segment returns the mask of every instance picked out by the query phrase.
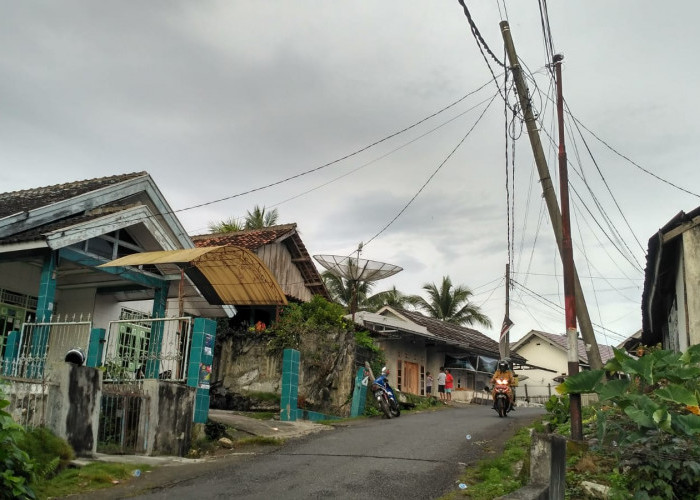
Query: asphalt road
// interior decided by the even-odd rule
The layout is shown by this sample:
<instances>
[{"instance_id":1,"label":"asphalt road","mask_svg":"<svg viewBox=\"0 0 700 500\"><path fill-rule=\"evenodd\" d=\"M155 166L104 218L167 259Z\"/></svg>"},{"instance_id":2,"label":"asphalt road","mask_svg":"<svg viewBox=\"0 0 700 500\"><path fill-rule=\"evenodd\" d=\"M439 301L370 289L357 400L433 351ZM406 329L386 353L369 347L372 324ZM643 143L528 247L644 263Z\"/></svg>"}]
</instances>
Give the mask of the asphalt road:
<instances>
[{"instance_id":1,"label":"asphalt road","mask_svg":"<svg viewBox=\"0 0 700 500\"><path fill-rule=\"evenodd\" d=\"M174 476L156 488L134 498L159 499L226 498L249 499L309 499L322 498L345 499L372 498L395 499L434 499L457 487L456 481L465 466L501 449L504 441L520 427L528 424L545 413L543 409L521 408L502 420L489 408L481 405L408 414L390 420L375 418L352 422L334 429L295 440L269 453L200 464L195 475L179 467L170 470Z\"/></svg>"}]
</instances>

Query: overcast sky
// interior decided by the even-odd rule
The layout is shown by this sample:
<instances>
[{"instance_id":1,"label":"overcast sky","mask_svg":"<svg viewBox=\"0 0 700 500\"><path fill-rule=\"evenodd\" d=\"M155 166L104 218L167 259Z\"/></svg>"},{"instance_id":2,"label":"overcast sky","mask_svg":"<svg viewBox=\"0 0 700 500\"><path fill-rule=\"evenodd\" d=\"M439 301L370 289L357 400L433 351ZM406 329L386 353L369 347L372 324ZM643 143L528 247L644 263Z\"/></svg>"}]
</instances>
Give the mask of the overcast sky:
<instances>
[{"instance_id":1,"label":"overcast sky","mask_svg":"<svg viewBox=\"0 0 700 500\"><path fill-rule=\"evenodd\" d=\"M257 1L1 1L0 24L0 192L143 170L150 173L190 234L206 233L209 222L243 215L255 205L278 209L281 223L296 222L310 254L348 254L367 241L361 257L400 265L404 271L375 285L375 292L395 286L407 293L418 293L425 282L439 283L444 275L475 290L474 300L491 318L495 327L481 330L495 339L505 311L504 273L508 255L507 196L514 200L513 277L518 282L511 294L512 340L534 328L559 334L565 331L561 269L526 133L516 119L515 178L507 192L504 103L457 0ZM667 5L641 0L561 0L548 2L554 51L564 53L563 90L572 115L611 147L638 163L630 164L568 118L567 145L570 168L574 252L590 310L600 343L615 344L641 327L641 297L647 240L676 213L700 206L700 141L696 140L699 76L696 55L700 34L688 21L700 15L698 2L680 1ZM499 21L508 18L519 57L535 80L528 83L539 116L552 176L558 192L556 152L546 134L557 137L538 2L531 0L467 2L477 26L498 59L504 60ZM468 94L472 95L426 122L347 159L267 189L260 188L333 162L426 118ZM643 172L639 166L689 191L682 191ZM501 87L503 69L487 57ZM227 200L183 211L222 198ZM517 102L513 89L507 100ZM400 217L379 234L405 208Z\"/></svg>"}]
</instances>

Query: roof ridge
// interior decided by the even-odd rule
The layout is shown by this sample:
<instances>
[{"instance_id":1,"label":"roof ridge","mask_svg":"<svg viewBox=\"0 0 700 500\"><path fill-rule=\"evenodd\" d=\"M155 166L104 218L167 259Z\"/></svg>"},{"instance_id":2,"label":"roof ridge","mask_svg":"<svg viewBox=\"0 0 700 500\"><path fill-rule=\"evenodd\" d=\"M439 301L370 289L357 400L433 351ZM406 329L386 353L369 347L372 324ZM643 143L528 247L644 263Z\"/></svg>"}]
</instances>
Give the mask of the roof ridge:
<instances>
[{"instance_id":1,"label":"roof ridge","mask_svg":"<svg viewBox=\"0 0 700 500\"><path fill-rule=\"evenodd\" d=\"M141 171L139 172L135 172L123 174L118 174L107 176L79 180L38 187L0 193L0 196L6 196L34 192L40 192L43 190L54 190L57 188L61 188L65 189L78 186L82 184L100 181L114 180L119 182L133 178L150 175L145 171Z\"/></svg>"}]
</instances>

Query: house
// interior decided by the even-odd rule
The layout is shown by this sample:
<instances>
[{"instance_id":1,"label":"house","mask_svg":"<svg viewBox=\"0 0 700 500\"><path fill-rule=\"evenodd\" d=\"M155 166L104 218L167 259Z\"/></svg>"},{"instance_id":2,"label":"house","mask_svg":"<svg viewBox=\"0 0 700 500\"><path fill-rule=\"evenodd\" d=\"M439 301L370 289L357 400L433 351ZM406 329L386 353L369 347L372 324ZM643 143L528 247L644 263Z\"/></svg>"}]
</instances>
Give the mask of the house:
<instances>
[{"instance_id":1,"label":"house","mask_svg":"<svg viewBox=\"0 0 700 500\"><path fill-rule=\"evenodd\" d=\"M181 272L166 272L156 264L133 267L102 267L114 259L157 251L183 251L195 247L148 172L136 172L0 194L0 375L12 382L9 391L14 402L13 413L23 424L51 426L58 434L67 437L78 453L93 453L99 443L122 447L123 451L180 454L186 451L191 423L206 417L206 385L198 378L204 349L200 344L213 323L198 318L229 317L234 311L226 305L210 304L190 278Z\"/></svg>"},{"instance_id":2,"label":"house","mask_svg":"<svg viewBox=\"0 0 700 500\"><path fill-rule=\"evenodd\" d=\"M511 353L515 353L527 359L527 363L519 367L517 372L521 379L517 391L517 398L541 402L549 398L554 393L554 387L560 383L554 379L568 373L568 340L565 334L554 334L535 330L531 330L519 340L511 344ZM584 341L578 338L578 355L579 367L581 371L590 369ZM603 365L615 355L612 346L598 344Z\"/></svg>"},{"instance_id":3,"label":"house","mask_svg":"<svg viewBox=\"0 0 700 500\"><path fill-rule=\"evenodd\" d=\"M369 330L384 352L387 366L392 374L389 378L398 390L417 395L425 395L425 377L429 371L435 379L441 367L449 368L454 378L455 392L452 399L467 401L475 394L483 394L483 387L489 383L499 358L499 343L474 329L453 324L425 316L419 312L386 306L376 312L360 311L355 314L355 322ZM525 359L517 354L511 357L515 363L524 363Z\"/></svg>"},{"instance_id":4,"label":"house","mask_svg":"<svg viewBox=\"0 0 700 500\"><path fill-rule=\"evenodd\" d=\"M684 351L690 346L700 343L700 207L686 213L681 211L649 239L642 302L642 344L650 346L660 344L666 349Z\"/></svg>"},{"instance_id":5,"label":"house","mask_svg":"<svg viewBox=\"0 0 700 500\"><path fill-rule=\"evenodd\" d=\"M250 250L255 253L270 270L289 300L293 302L308 302L315 294L331 300L323 281L310 256L301 238L296 223L287 224L227 233L208 234L193 236L192 240L197 247L205 247L223 245L232 245ZM265 307L261 306L254 307L237 305L238 315L231 321L236 324L244 322L249 325L253 325L260 321L268 325L276 318L277 311L274 306Z\"/></svg>"}]
</instances>

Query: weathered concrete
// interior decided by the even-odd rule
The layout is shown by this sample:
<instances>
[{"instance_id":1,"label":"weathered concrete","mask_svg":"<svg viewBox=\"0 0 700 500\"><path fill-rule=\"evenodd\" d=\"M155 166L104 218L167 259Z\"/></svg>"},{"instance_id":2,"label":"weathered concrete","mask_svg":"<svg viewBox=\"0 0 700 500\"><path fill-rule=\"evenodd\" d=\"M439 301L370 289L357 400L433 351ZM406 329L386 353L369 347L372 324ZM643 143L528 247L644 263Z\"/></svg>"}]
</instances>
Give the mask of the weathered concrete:
<instances>
[{"instance_id":1,"label":"weathered concrete","mask_svg":"<svg viewBox=\"0 0 700 500\"><path fill-rule=\"evenodd\" d=\"M150 423L139 432L145 432L146 454L151 455L169 455L184 456L189 450L196 389L173 382L150 379L143 382L143 391L148 397L148 404L143 406L141 418Z\"/></svg>"},{"instance_id":2,"label":"weathered concrete","mask_svg":"<svg viewBox=\"0 0 700 500\"><path fill-rule=\"evenodd\" d=\"M260 410L262 403L248 397L256 392L279 394L282 372L281 355L269 355L267 345L270 338L267 334L252 335L248 334L237 334L218 341L212 376L211 408L246 411ZM320 332L305 336L299 349L301 353L300 362L298 395L300 408L306 408L332 415L349 416L355 369L354 355L355 345L353 332L336 333Z\"/></svg>"},{"instance_id":3,"label":"weathered concrete","mask_svg":"<svg viewBox=\"0 0 700 500\"><path fill-rule=\"evenodd\" d=\"M510 494L500 497L501 499L514 500L563 500L565 496L566 454L566 438L553 434L545 434L533 433L531 438L530 461L530 484Z\"/></svg>"},{"instance_id":4,"label":"weathered concrete","mask_svg":"<svg viewBox=\"0 0 700 500\"><path fill-rule=\"evenodd\" d=\"M46 420L46 425L58 436L66 440L73 448L77 455L82 456L94 454L96 450L101 394L102 372L98 369L66 363L51 364L48 376L51 383L48 388Z\"/></svg>"}]
</instances>

